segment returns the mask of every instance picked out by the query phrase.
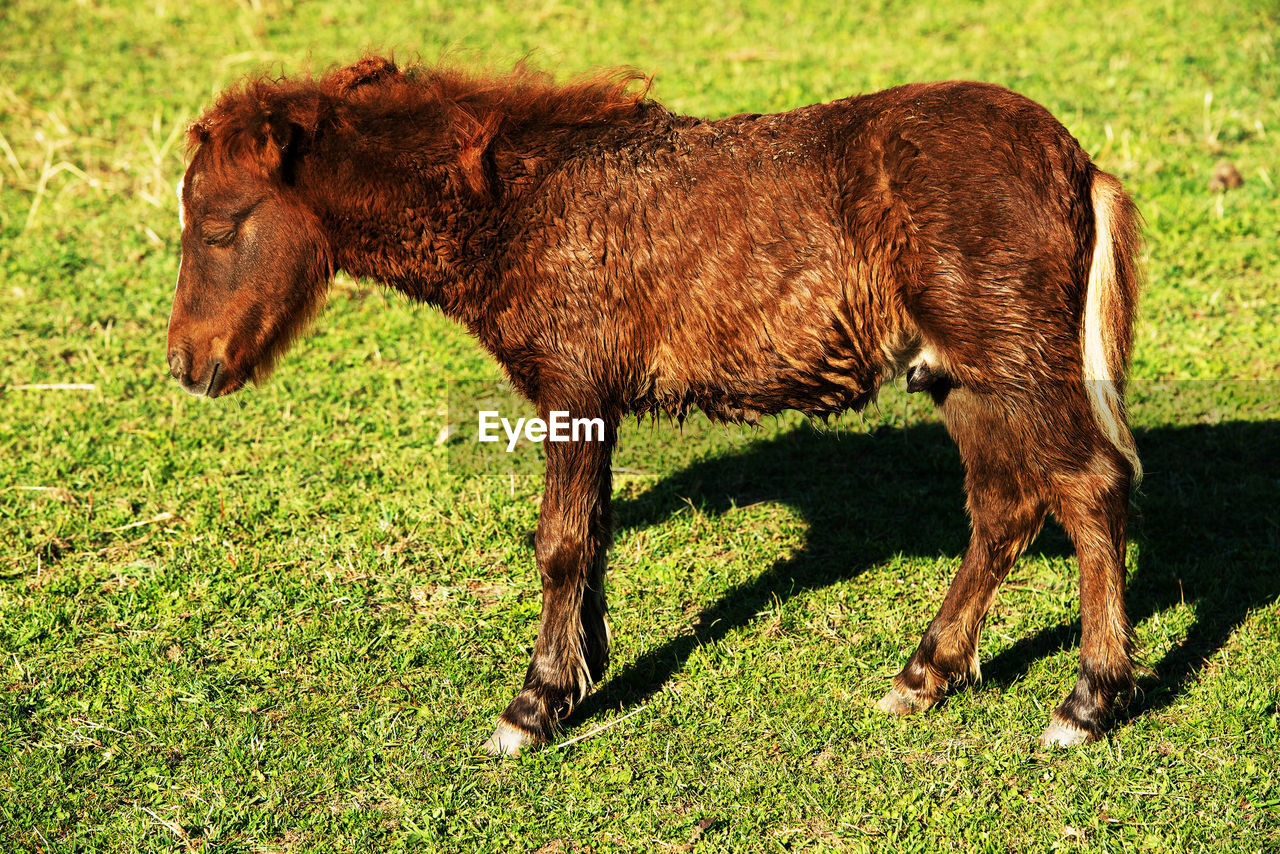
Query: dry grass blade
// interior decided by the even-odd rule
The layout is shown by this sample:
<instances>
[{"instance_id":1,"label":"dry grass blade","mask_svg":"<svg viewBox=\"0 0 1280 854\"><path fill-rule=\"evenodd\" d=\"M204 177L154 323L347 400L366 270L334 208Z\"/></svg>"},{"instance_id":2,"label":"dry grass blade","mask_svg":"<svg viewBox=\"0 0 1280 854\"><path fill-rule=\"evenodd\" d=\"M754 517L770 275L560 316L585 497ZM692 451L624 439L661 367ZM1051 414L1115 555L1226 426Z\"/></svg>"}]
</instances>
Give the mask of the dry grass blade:
<instances>
[{"instance_id":1,"label":"dry grass blade","mask_svg":"<svg viewBox=\"0 0 1280 854\"><path fill-rule=\"evenodd\" d=\"M552 749L561 749L571 745L591 738L631 718L645 710L646 706L642 706L623 716L614 720L601 725L587 732L575 737L556 744Z\"/></svg>"},{"instance_id":2,"label":"dry grass blade","mask_svg":"<svg viewBox=\"0 0 1280 854\"><path fill-rule=\"evenodd\" d=\"M154 820L171 833L186 846L188 850L192 851L196 850L182 827L175 822L172 822L161 817L152 810L144 806L139 805L139 809L151 816Z\"/></svg>"},{"instance_id":3,"label":"dry grass blade","mask_svg":"<svg viewBox=\"0 0 1280 854\"><path fill-rule=\"evenodd\" d=\"M93 391L97 389L96 384L90 383L49 383L45 384L20 384L9 387L13 390L39 390L68 391Z\"/></svg>"},{"instance_id":4,"label":"dry grass blade","mask_svg":"<svg viewBox=\"0 0 1280 854\"><path fill-rule=\"evenodd\" d=\"M97 186L97 181L89 176L80 168L65 160L57 163L52 163L52 157L54 150L54 145L50 142L46 147L46 154L29 212L23 228L24 233L30 229L34 223L42 201L47 191L49 182L54 177L62 173L68 173L74 175L91 186Z\"/></svg>"},{"instance_id":5,"label":"dry grass blade","mask_svg":"<svg viewBox=\"0 0 1280 854\"><path fill-rule=\"evenodd\" d=\"M28 185L30 181L17 156L4 134L0 132L0 152L3 152L6 160L12 169L20 185Z\"/></svg>"},{"instance_id":6,"label":"dry grass blade","mask_svg":"<svg viewBox=\"0 0 1280 854\"><path fill-rule=\"evenodd\" d=\"M159 514L149 519L135 522L113 528L107 529L103 533L113 533L165 521L175 518L175 514L167 511Z\"/></svg>"},{"instance_id":7,"label":"dry grass blade","mask_svg":"<svg viewBox=\"0 0 1280 854\"><path fill-rule=\"evenodd\" d=\"M171 152L176 144L183 136L187 122L187 112L180 113L163 139L158 145L156 141L164 132L163 109L158 106L153 116L151 135L144 136L144 143L150 157L150 168L142 178L142 187L139 191L139 196L155 207L164 208L172 203L173 199L171 176L166 175L165 166Z\"/></svg>"}]
</instances>

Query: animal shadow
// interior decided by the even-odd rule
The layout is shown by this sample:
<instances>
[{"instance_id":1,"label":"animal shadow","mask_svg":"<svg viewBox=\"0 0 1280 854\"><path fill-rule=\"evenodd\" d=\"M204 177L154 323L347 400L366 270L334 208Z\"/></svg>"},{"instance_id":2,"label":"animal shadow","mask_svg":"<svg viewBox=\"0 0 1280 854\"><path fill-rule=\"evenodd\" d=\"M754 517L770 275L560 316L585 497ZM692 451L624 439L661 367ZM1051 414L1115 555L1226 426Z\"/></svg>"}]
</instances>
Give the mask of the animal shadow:
<instances>
[{"instance_id":1,"label":"animal shadow","mask_svg":"<svg viewBox=\"0 0 1280 854\"><path fill-rule=\"evenodd\" d=\"M963 508L963 473L957 450L940 424L922 424L867 434L838 434L802 426L732 453L694 463L634 496L614 503L619 531L658 525L690 504L713 516L759 501L781 502L797 511L809 526L803 548L726 591L697 615L691 632L669 639L613 673L599 691L587 698L574 716L577 723L650 698L679 670L697 647L723 638L752 621L767 605L847 579L900 553L911 556L961 555L968 541L968 523ZM1154 662L1138 655L1148 672L1139 679L1139 698L1119 713L1120 723L1165 708L1186 691L1251 610L1280 600L1280 541L1272 503L1280 461L1280 422L1240 422L1158 427L1135 432L1147 473L1130 522L1130 538L1139 545L1136 567L1131 566L1126 602L1133 625L1182 602L1195 603L1195 620L1171 649ZM1034 660L1079 643L1079 619L1043 629L1014 643L983 664L984 681L1005 685L1017 680ZM1074 555L1070 540L1051 524L1028 550L1029 555ZM939 600L917 618L923 632ZM903 662L912 649L902 648Z\"/></svg>"}]
</instances>

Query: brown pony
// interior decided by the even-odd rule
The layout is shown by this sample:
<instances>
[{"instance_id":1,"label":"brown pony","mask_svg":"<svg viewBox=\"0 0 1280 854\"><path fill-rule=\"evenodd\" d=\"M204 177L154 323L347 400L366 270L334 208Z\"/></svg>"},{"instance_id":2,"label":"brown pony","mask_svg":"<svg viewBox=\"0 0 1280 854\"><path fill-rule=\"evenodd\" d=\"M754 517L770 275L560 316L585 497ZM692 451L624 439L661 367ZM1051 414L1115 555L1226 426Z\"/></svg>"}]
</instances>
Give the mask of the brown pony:
<instances>
[{"instance_id":1,"label":"brown pony","mask_svg":"<svg viewBox=\"0 0 1280 854\"><path fill-rule=\"evenodd\" d=\"M964 461L972 539L940 611L879 706L894 715L928 710L952 687L979 677L976 638L999 585L1052 510L1076 544L1080 570L1082 643L1079 678L1041 736L1045 744L1076 746L1103 732L1114 700L1133 689L1129 627L1123 602L1127 496L1141 471L1122 401L1137 289L1138 214L1116 179L1098 170L1068 132L1042 107L1001 87L965 82L917 84L772 115L740 115L715 121L676 115L633 89L634 74L614 74L559 87L531 72L484 78L368 58L316 80L254 81L228 91L190 128L191 161L181 190L183 255L167 341L171 372L191 393L219 397L261 377L322 302L334 270L371 278L435 306L468 327L544 417L558 410L604 422L601 440L546 443L546 481L535 545L543 592L541 625L523 687L503 712L487 748L507 754L545 741L607 667L609 639L603 586L611 523L610 457L619 421L628 413L683 413L693 406L718 419L751 421L789 408L821 416L861 407L898 373L937 403Z\"/></svg>"}]
</instances>

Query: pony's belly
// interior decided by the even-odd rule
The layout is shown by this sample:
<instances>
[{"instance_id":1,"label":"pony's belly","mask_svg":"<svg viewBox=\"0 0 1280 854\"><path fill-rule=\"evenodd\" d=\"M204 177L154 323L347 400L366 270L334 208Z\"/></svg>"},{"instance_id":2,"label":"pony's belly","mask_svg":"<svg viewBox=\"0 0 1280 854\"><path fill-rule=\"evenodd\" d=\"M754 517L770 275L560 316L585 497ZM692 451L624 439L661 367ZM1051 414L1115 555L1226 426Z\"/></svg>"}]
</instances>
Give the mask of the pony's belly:
<instances>
[{"instance_id":1,"label":"pony's belly","mask_svg":"<svg viewBox=\"0 0 1280 854\"><path fill-rule=\"evenodd\" d=\"M736 360L730 365L710 361L666 366L667 370L652 374L631 403L631 408L638 412L684 417L692 408L701 409L711 420L754 423L763 417L794 409L810 416L823 417L861 408L875 395L883 375L881 366L866 363L855 357L814 360L805 364L768 357L774 354L756 353L756 360Z\"/></svg>"}]
</instances>

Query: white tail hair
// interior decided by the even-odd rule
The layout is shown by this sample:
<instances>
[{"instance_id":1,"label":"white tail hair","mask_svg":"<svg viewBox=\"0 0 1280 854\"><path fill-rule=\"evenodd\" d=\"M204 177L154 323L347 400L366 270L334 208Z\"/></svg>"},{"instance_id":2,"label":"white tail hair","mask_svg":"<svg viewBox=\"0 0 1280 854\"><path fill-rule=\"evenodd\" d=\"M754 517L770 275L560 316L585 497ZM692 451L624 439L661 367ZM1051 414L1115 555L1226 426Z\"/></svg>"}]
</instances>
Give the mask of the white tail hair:
<instances>
[{"instance_id":1,"label":"white tail hair","mask_svg":"<svg viewBox=\"0 0 1280 854\"><path fill-rule=\"evenodd\" d=\"M1095 222L1095 241L1088 278L1082 336L1083 376L1092 411L1100 430L1125 458L1131 467L1133 486L1141 481L1142 469L1133 436L1127 424L1122 389L1128 357L1137 272L1133 257L1137 242L1137 218L1132 203L1115 178L1103 172L1094 172L1091 192Z\"/></svg>"}]
</instances>

